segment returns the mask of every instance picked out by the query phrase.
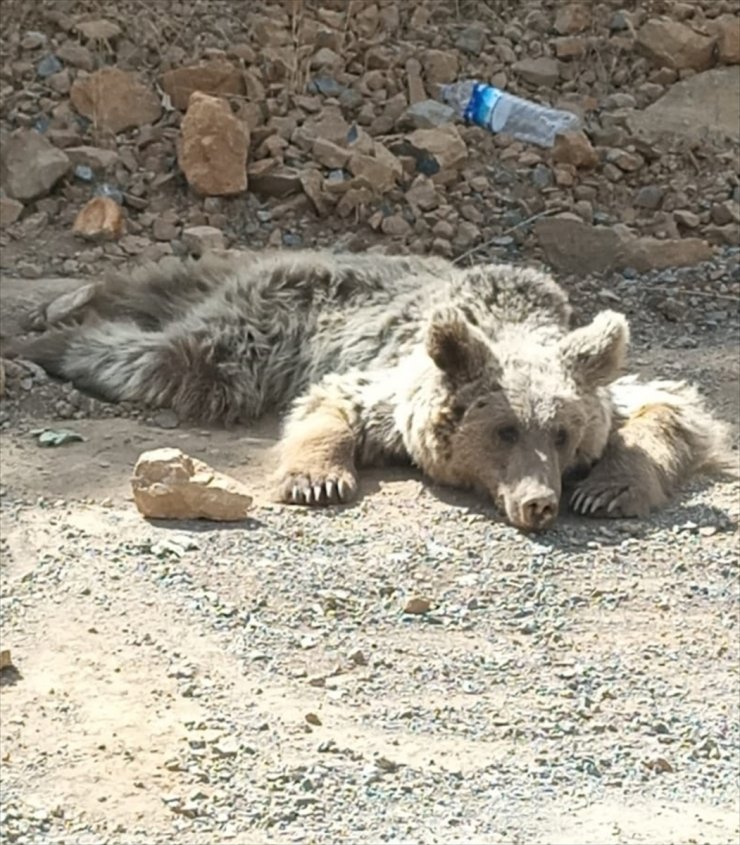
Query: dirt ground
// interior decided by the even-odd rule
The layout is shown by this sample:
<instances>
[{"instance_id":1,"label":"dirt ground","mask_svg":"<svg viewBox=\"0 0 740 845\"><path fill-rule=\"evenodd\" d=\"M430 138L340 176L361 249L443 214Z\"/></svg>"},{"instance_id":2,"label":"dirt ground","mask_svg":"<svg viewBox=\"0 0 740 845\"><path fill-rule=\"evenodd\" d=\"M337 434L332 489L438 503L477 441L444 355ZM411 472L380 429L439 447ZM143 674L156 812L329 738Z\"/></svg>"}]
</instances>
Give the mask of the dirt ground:
<instances>
[{"instance_id":1,"label":"dirt ground","mask_svg":"<svg viewBox=\"0 0 740 845\"><path fill-rule=\"evenodd\" d=\"M490 508L471 497L426 485L410 470L367 472L358 505L330 513L271 505L265 480L277 427L272 419L246 432L158 427L154 415L59 420L52 410L65 387L49 383L10 400L2 440L2 640L15 666L2 672L3 841L25 842L299 842L730 843L738 840L738 681L737 546L738 484L697 484L667 510L642 523L563 520L553 532L529 538L500 523ZM128 479L139 452L160 445L175 445L248 483L257 498L251 520L235 526L147 523L135 512ZM649 368L711 373L706 389L727 418L738 419L734 333L721 332L677 358L668 336L660 349L637 347L634 358ZM3 335L13 334L18 315L41 297L76 286L75 280L24 280L2 279ZM29 432L64 425L86 440L42 450ZM430 613L404 614L409 597L431 598Z\"/></svg>"}]
</instances>

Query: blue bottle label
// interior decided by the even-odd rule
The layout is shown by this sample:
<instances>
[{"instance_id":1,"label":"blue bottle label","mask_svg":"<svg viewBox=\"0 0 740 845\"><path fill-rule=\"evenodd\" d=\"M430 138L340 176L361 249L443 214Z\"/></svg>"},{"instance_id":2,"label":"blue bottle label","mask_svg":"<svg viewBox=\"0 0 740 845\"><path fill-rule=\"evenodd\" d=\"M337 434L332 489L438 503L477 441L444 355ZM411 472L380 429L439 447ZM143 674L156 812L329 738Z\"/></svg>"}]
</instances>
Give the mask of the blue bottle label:
<instances>
[{"instance_id":1,"label":"blue bottle label","mask_svg":"<svg viewBox=\"0 0 740 845\"><path fill-rule=\"evenodd\" d=\"M491 128L493 124L493 113L497 104L501 97L502 92L495 87L479 83L474 88L465 112L465 120L482 127Z\"/></svg>"}]
</instances>

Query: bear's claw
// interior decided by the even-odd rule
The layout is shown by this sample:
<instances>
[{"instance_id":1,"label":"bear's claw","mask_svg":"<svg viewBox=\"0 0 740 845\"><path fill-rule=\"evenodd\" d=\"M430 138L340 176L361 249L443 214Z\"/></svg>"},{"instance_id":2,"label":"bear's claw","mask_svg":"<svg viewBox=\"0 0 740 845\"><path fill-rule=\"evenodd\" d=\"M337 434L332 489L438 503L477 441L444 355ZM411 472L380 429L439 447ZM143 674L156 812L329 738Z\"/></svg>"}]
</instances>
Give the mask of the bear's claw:
<instances>
[{"instance_id":1,"label":"bear's claw","mask_svg":"<svg viewBox=\"0 0 740 845\"><path fill-rule=\"evenodd\" d=\"M319 506L345 503L353 499L357 491L357 483L355 477L345 472L340 474L336 473L322 477L311 474L287 474L281 485L281 499L287 503L300 505Z\"/></svg>"},{"instance_id":2,"label":"bear's claw","mask_svg":"<svg viewBox=\"0 0 740 845\"><path fill-rule=\"evenodd\" d=\"M590 482L588 480L577 487L570 499L570 506L572 511L585 516L613 518L619 518L643 516L649 508L638 493L629 484L617 482Z\"/></svg>"}]
</instances>

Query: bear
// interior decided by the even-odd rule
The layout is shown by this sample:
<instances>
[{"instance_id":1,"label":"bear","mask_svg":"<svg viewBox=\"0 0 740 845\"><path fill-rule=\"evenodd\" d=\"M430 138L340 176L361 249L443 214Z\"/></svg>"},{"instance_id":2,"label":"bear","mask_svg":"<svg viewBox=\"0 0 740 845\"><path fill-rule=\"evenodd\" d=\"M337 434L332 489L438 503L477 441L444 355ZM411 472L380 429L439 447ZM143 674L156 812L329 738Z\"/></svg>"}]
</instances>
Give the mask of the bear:
<instances>
[{"instance_id":1,"label":"bear","mask_svg":"<svg viewBox=\"0 0 740 845\"><path fill-rule=\"evenodd\" d=\"M589 324L573 328L568 296L549 274L532 268L493 262L462 268L442 258L279 250L160 262L88 284L45 305L29 316L29 325L42 333L19 344L14 350L79 388L113 401L127 400L174 410L181 419L245 425L269 410L285 411L275 476L276 497L285 503L318 506L350 502L358 491L358 467L401 461L413 463L434 483L475 490L489 498L511 524L524 531L539 531L554 524L564 497L574 513L603 517L643 517L666 502L690 476L701 471L720 473L733 471L728 426L710 414L693 385L661 379L643 382L623 372L630 333L626 317L609 309L598 313Z\"/></svg>"}]
</instances>

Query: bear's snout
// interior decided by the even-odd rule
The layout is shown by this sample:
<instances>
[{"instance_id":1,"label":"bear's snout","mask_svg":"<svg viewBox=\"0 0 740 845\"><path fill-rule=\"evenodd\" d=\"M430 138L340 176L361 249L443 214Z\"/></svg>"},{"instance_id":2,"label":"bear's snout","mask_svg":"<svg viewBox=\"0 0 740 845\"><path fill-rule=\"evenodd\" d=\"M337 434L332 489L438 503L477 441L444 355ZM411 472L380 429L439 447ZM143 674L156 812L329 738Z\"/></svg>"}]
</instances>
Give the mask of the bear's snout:
<instances>
[{"instance_id":1,"label":"bear's snout","mask_svg":"<svg viewBox=\"0 0 740 845\"><path fill-rule=\"evenodd\" d=\"M508 519L517 528L527 531L541 531L551 526L556 520L559 509L559 496L558 492L548 487L537 485L523 485L513 492L506 492L499 498Z\"/></svg>"}]
</instances>

